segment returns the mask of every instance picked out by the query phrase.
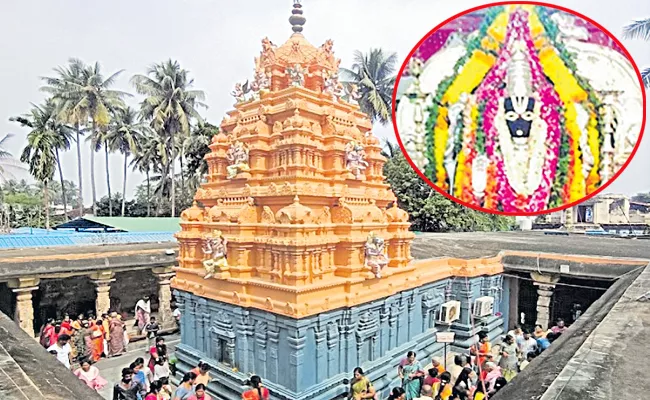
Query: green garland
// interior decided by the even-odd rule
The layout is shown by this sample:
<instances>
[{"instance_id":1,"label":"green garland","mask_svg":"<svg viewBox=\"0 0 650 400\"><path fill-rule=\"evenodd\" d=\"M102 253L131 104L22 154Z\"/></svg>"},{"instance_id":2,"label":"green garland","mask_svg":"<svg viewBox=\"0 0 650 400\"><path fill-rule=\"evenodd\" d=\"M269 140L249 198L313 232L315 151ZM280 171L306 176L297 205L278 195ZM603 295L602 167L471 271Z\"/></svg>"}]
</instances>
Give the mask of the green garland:
<instances>
[{"instance_id":1,"label":"green garland","mask_svg":"<svg viewBox=\"0 0 650 400\"><path fill-rule=\"evenodd\" d=\"M559 105L558 109L561 134L561 139L558 158L558 162L556 172L556 178L551 189L551 193L549 201L549 208L554 208L564 205L562 198L563 197L564 188L567 182L568 176L570 146L568 133L566 131L566 123L563 111L564 107Z\"/></svg>"},{"instance_id":2,"label":"green garland","mask_svg":"<svg viewBox=\"0 0 650 400\"><path fill-rule=\"evenodd\" d=\"M574 54L567 49L565 45L557 40L559 29L556 23L551 20L549 13L546 7L536 6L537 13L547 36L557 51L560 58L572 73L581 88L587 93L588 99L582 105L589 109L589 102L594 108L597 123L596 127L599 133L598 137L599 145L599 149L602 149L604 138L602 134L603 130L603 122L600 114L600 110L603 104L596 94L596 92L587 79L577 73L577 66L574 59ZM599 156L600 165L594 167L600 170L604 159ZM600 186L600 180L597 185Z\"/></svg>"},{"instance_id":3,"label":"green garland","mask_svg":"<svg viewBox=\"0 0 650 400\"><path fill-rule=\"evenodd\" d=\"M451 75L440 82L436 90L432 105L428 109L428 118L425 125L426 133L425 139L426 149L425 155L428 161L425 171L425 176L435 182L435 170L436 162L435 158L434 129L437 124L437 120L439 113L439 108L442 103L442 98L452 84L463 67L472 55L474 51L481 48L481 38L485 36L489 28L498 15L505 10L503 6L489 8L479 30L479 35L468 42L466 53L456 62Z\"/></svg>"},{"instance_id":4,"label":"green garland","mask_svg":"<svg viewBox=\"0 0 650 400\"><path fill-rule=\"evenodd\" d=\"M484 111L486 106L487 100L482 100L478 105L477 109L478 113L477 123L476 128L475 147L477 154L485 154L486 138L483 123L484 115Z\"/></svg>"}]
</instances>

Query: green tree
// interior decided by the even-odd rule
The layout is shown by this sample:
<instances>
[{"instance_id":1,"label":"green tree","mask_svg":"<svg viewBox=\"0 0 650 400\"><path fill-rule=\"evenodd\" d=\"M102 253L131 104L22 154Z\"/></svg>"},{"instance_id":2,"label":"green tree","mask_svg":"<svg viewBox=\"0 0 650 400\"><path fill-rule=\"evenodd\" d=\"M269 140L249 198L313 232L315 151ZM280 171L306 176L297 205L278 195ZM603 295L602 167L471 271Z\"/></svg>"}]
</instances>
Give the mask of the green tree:
<instances>
[{"instance_id":1,"label":"green tree","mask_svg":"<svg viewBox=\"0 0 650 400\"><path fill-rule=\"evenodd\" d=\"M45 78L47 86L42 89L53 94L55 99L59 104L59 108L63 119L78 126L85 125L90 122L92 136L91 143L91 182L93 201L93 213L96 214L96 190L94 160L95 151L97 147L96 142L101 135L100 131L106 128L110 121L110 110L124 108L123 99L131 94L111 89L117 78L123 71L117 71L107 78L102 74L100 64L96 62L92 65L86 65L78 59L71 59L69 68L65 69L59 68L55 70L60 76L56 78Z\"/></svg>"},{"instance_id":2,"label":"green tree","mask_svg":"<svg viewBox=\"0 0 650 400\"><path fill-rule=\"evenodd\" d=\"M387 124L392 119L392 96L396 78L396 69L397 57L396 53L387 54L381 49L371 49L366 55L359 51L354 51L354 61L350 69L340 68L341 74L344 82L349 86L353 84L357 86L360 97L359 104L362 111L368 115L373 122L378 121L383 124Z\"/></svg>"},{"instance_id":3,"label":"green tree","mask_svg":"<svg viewBox=\"0 0 650 400\"><path fill-rule=\"evenodd\" d=\"M464 231L486 231L509 230L514 226L514 218L498 216L476 211L458 204L446 198L427 185L414 171L401 152L395 152L393 157L389 158L384 167L384 174L398 200L398 205L410 214L413 231L429 232Z\"/></svg>"},{"instance_id":4,"label":"green tree","mask_svg":"<svg viewBox=\"0 0 650 400\"><path fill-rule=\"evenodd\" d=\"M10 172L10 169L17 169L22 170L24 169L20 163L16 160L15 160L10 152L6 150L6 146L8 141L13 135L11 134L7 134L0 138L0 183L9 181L13 179L14 177L13 173Z\"/></svg>"},{"instance_id":5,"label":"green tree","mask_svg":"<svg viewBox=\"0 0 650 400\"><path fill-rule=\"evenodd\" d=\"M43 205L45 213L45 225L46 229L50 229L50 209L48 191L48 187L52 180L57 163L56 150L59 138L56 132L50 129L33 129L27 136L27 144L22 153L20 159L22 162L27 163L30 174L37 180L43 184Z\"/></svg>"},{"instance_id":6,"label":"green tree","mask_svg":"<svg viewBox=\"0 0 650 400\"><path fill-rule=\"evenodd\" d=\"M214 137L219 131L218 127L207 122L204 122L196 127L185 142L184 151L186 159L186 168L187 184L190 196L186 196L191 198L199 186L202 178L208 173L208 166L205 157L210 151L209 145Z\"/></svg>"},{"instance_id":7,"label":"green tree","mask_svg":"<svg viewBox=\"0 0 650 400\"><path fill-rule=\"evenodd\" d=\"M67 199L64 195L65 187L65 182L61 165L61 152L69 151L73 137L73 129L67 125L61 123L57 116L56 104L53 99L48 99L44 106L32 105L33 107L29 114L19 117L10 118L11 121L16 121L25 127L29 127L35 135L43 136L47 135L51 136L53 143L56 161L61 187L64 188L60 192L64 209L64 214L67 221Z\"/></svg>"},{"instance_id":8,"label":"green tree","mask_svg":"<svg viewBox=\"0 0 650 400\"><path fill-rule=\"evenodd\" d=\"M161 182L166 182L168 175L171 175L171 215L176 216L175 165L177 157L176 135L185 136L189 135L193 121L203 121L196 108L201 106L208 107L202 102L205 97L204 92L197 90L192 90L193 80L189 78L189 72L181 68L177 61L168 60L168 61L151 66L145 75L136 75L131 79L138 93L147 96L141 104L141 116L150 121L150 125L159 136L163 137L167 152L170 156L161 173Z\"/></svg>"},{"instance_id":9,"label":"green tree","mask_svg":"<svg viewBox=\"0 0 650 400\"><path fill-rule=\"evenodd\" d=\"M114 151L118 151L124 156L123 169L123 179L122 194L126 193L127 172L128 160L129 156L133 154L138 154L141 146L146 137L145 133L148 129L146 125L140 121L136 110L130 107L117 111L115 117L109 128L107 141L111 146ZM123 194L121 208L121 215L125 217L125 212L126 202L125 197Z\"/></svg>"},{"instance_id":10,"label":"green tree","mask_svg":"<svg viewBox=\"0 0 650 400\"><path fill-rule=\"evenodd\" d=\"M146 178L146 191L147 217L151 216L151 204L152 200L151 191L151 173L160 172L163 165L167 163L166 159L167 155L164 145L158 136L152 134L151 131L145 131L145 136L141 141L140 145L134 154L130 164L133 169L145 174Z\"/></svg>"},{"instance_id":11,"label":"green tree","mask_svg":"<svg viewBox=\"0 0 650 400\"><path fill-rule=\"evenodd\" d=\"M650 18L646 18L644 19L640 19L633 22L624 27L623 32L623 37L627 39L641 39L646 41L650 41ZM641 71L641 76L645 86L650 88L650 68L646 68Z\"/></svg>"}]
</instances>

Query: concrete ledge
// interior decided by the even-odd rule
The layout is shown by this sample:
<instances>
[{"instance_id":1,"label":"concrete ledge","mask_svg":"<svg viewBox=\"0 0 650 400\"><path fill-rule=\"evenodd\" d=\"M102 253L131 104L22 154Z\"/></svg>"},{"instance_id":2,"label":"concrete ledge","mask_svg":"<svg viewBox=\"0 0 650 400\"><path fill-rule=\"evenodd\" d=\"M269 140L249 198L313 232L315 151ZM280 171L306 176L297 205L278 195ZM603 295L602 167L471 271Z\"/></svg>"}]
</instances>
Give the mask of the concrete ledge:
<instances>
[{"instance_id":1,"label":"concrete ledge","mask_svg":"<svg viewBox=\"0 0 650 400\"><path fill-rule=\"evenodd\" d=\"M75 400L79 399L88 400L102 400L101 395L89 388L36 342L17 326L12 320L0 312L0 372L0 399L5 400L24 400L28 398L32 400Z\"/></svg>"}]
</instances>

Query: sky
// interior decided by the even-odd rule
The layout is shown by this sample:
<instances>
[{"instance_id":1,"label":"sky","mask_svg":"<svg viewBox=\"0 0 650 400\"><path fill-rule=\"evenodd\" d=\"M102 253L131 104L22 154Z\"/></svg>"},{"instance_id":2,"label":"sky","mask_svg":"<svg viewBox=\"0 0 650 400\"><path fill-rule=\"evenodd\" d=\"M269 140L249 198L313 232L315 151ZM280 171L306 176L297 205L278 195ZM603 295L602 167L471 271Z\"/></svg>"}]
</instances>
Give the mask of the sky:
<instances>
[{"instance_id":1,"label":"sky","mask_svg":"<svg viewBox=\"0 0 650 400\"><path fill-rule=\"evenodd\" d=\"M134 74L144 73L149 65L172 58L178 60L195 80L195 88L205 91L209 108L201 112L208 121L218 124L235 103L229 94L235 83L252 78L255 57L261 49L261 39L267 36L277 45L284 43L292 32L288 21L293 0L257 0L235 1L197 0L114 0L101 2L82 0L23 0L4 2L0 16L0 52L3 56L0 65L0 137L9 132L16 135L9 141L8 150L18 157L24 145L27 130L9 121L10 117L28 112L31 103L41 103L45 96L40 90L40 77L54 75L52 68L66 64L69 58L76 57L88 63L99 61L106 76L121 69L125 70L118 80L115 88L136 94L129 81ZM327 39L333 39L335 54L342 59L341 66L350 66L354 51L380 47L387 51L396 52L401 62L420 39L436 25L455 14L484 3L477 0L440 1L436 0L303 0L303 11L307 20L303 33L313 45L319 46ZM549 2L575 10L595 20L620 38L623 26L635 19L650 17L650 2L634 0L603 1L559 0ZM627 194L650 190L650 138L643 138L634 161L606 191ZM650 66L650 42L624 39L623 43L641 68ZM122 158L113 154L109 160L112 191L122 191ZM82 147L85 204L90 201L90 150L87 142ZM103 153L95 157L98 198L107 193ZM77 181L75 149L62 156L65 179ZM131 197L144 176L130 172L127 181L127 198ZM395 140L392 124L374 127L378 137ZM136 96L127 102L135 106L142 99ZM18 178L29 177L27 173L18 173Z\"/></svg>"}]
</instances>

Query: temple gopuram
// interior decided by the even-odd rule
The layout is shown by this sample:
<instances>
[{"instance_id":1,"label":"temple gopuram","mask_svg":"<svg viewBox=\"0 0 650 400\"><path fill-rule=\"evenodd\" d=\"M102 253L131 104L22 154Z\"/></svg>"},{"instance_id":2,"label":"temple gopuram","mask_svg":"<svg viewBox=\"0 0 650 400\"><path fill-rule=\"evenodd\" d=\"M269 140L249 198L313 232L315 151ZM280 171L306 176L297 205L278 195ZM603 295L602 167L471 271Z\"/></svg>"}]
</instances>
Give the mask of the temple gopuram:
<instances>
[{"instance_id":1,"label":"temple gopuram","mask_svg":"<svg viewBox=\"0 0 650 400\"><path fill-rule=\"evenodd\" d=\"M301 34L306 21L300 3L295 2L290 19L293 34L279 47L265 37L252 79L237 84L232 93L237 103L224 119L206 157L210 170L195 197L195 204L181 214L179 262L172 284L181 309L181 343L175 349L180 373L193 369L200 359L213 367L209 391L219 398L240 399L245 380L253 374L261 376L273 399L331 399L349 392L344 380L351 377L353 368L361 365L382 393L397 384L397 363L407 350L417 350L420 360L442 351L442 344L436 342L436 330L455 331L454 347L467 350L479 329L496 338L502 331L503 320L499 316L502 265L497 257L477 260L436 259L412 261L409 250L414 234L409 231L409 215L400 208L382 173L384 159L378 139L372 135L370 119L358 108L356 87L338 81L339 60L335 57L332 39L316 48Z\"/></svg>"}]
</instances>

